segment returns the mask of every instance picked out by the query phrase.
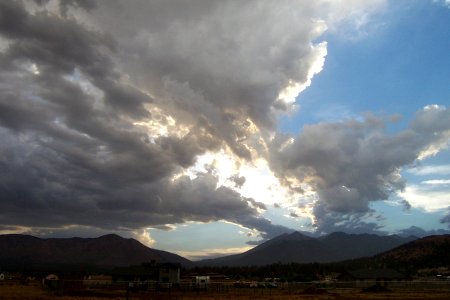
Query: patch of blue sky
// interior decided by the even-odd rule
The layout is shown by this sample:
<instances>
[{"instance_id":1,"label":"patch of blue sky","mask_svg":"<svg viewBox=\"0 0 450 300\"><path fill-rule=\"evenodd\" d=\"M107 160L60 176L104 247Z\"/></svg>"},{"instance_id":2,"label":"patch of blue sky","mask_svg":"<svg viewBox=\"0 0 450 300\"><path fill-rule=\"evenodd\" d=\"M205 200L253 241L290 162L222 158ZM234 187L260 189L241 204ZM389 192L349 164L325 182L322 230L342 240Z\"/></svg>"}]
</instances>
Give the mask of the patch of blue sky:
<instances>
[{"instance_id":1,"label":"patch of blue sky","mask_svg":"<svg viewBox=\"0 0 450 300\"><path fill-rule=\"evenodd\" d=\"M291 209L284 207L278 207L272 208L266 210L262 215L273 223L285 226L294 230L301 231L309 232L313 231L311 223L311 218L307 216L300 215Z\"/></svg>"},{"instance_id":2,"label":"patch of blue sky","mask_svg":"<svg viewBox=\"0 0 450 300\"><path fill-rule=\"evenodd\" d=\"M323 70L313 78L311 85L296 98L300 108L297 113L290 117L279 117L279 129L284 132L297 133L306 124L335 121L351 118L357 118L364 112L371 112L377 115L386 115L401 114L403 121L389 125L391 130L404 128L408 122L420 108L430 104L450 105L450 10L440 3L429 1L391 1L387 12L377 19L379 25L368 34L356 39L350 39L329 33L324 38L328 43L328 53Z\"/></svg>"},{"instance_id":3,"label":"patch of blue sky","mask_svg":"<svg viewBox=\"0 0 450 300\"><path fill-rule=\"evenodd\" d=\"M371 207L382 214L383 218L387 221L381 222L384 226L380 229L387 232L390 234L395 234L401 231L409 228L413 226L419 227L427 231L439 229L448 229L446 225L441 223L440 221L445 214L445 211L428 212L422 209L413 207L407 210L400 202L393 199L393 201L379 201L372 203ZM395 223L391 221L395 219Z\"/></svg>"},{"instance_id":4,"label":"patch of blue sky","mask_svg":"<svg viewBox=\"0 0 450 300\"><path fill-rule=\"evenodd\" d=\"M167 251L183 254L190 253L199 253L214 249L224 249L224 251L229 248L240 248L248 241L252 239L246 235L248 230L234 224L218 221L219 222L199 223L193 222L177 225L175 229L171 230L150 229L150 234L155 243L152 247L158 249L163 249ZM202 237L200 240L198 237Z\"/></svg>"}]
</instances>

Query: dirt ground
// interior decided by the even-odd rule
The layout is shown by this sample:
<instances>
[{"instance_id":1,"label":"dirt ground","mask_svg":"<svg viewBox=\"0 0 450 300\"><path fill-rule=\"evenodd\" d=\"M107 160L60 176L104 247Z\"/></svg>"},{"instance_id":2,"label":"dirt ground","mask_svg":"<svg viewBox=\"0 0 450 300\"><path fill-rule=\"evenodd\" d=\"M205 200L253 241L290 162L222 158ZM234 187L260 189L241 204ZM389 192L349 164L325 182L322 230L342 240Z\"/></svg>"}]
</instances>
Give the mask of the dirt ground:
<instances>
[{"instance_id":1,"label":"dirt ground","mask_svg":"<svg viewBox=\"0 0 450 300\"><path fill-rule=\"evenodd\" d=\"M364 293L357 289L346 289L341 290L337 289L330 291L320 290L288 292L290 291L279 289L251 289L235 290L224 293L220 293L208 291L192 291L188 292L174 291L152 292L129 292L127 296L126 291L109 290L93 291L76 295L59 294L43 289L38 285L0 285L0 300L17 300L21 299L28 300L34 299L41 300L87 300L120 299L141 300L139 299L170 300L230 300L234 299L243 300L254 300L258 299L267 300L292 300L297 299L322 300L326 299L351 300L356 299L379 300L416 300L423 299L450 300L450 291L418 291L410 292L406 291L372 292Z\"/></svg>"}]
</instances>

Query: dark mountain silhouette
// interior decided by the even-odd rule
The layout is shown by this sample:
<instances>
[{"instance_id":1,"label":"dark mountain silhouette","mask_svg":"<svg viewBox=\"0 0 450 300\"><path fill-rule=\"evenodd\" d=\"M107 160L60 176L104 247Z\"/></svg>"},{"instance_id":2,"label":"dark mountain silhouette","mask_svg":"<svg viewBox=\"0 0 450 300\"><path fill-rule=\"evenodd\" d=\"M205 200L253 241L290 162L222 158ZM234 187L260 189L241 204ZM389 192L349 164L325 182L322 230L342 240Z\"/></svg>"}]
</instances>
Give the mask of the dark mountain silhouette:
<instances>
[{"instance_id":1,"label":"dark mountain silhouette","mask_svg":"<svg viewBox=\"0 0 450 300\"><path fill-rule=\"evenodd\" d=\"M408 269L433 268L445 266L450 268L450 235L434 235L418 239L410 242L375 256L371 258L372 264L383 265L387 265L391 267L395 267L401 269Z\"/></svg>"},{"instance_id":2,"label":"dark mountain silhouette","mask_svg":"<svg viewBox=\"0 0 450 300\"><path fill-rule=\"evenodd\" d=\"M312 261L322 261L324 257L330 257L334 254L325 245L318 240L304 235L298 232L296 232L289 234L283 234L253 248L241 254L233 255L209 260L205 260L198 262L199 265L224 266L264 265L274 263L287 263L291 262L304 263Z\"/></svg>"},{"instance_id":3,"label":"dark mountain silhouette","mask_svg":"<svg viewBox=\"0 0 450 300\"><path fill-rule=\"evenodd\" d=\"M349 234L341 232L336 232L319 238L324 243L330 248L334 250L337 260L345 260L360 257L372 256L394 248L398 246L417 239L415 236L403 237L397 235L381 236L373 234Z\"/></svg>"},{"instance_id":4,"label":"dark mountain silhouette","mask_svg":"<svg viewBox=\"0 0 450 300\"><path fill-rule=\"evenodd\" d=\"M87 265L109 267L136 265L153 261L159 263L164 263L168 262L179 263L185 266L189 266L192 262L180 256L169 252L149 248L134 239L126 239L114 234L105 235L97 238L50 238L44 239L26 235L10 234L12 235L0 235L0 266L6 267L18 265L25 266L62 265Z\"/></svg>"},{"instance_id":5,"label":"dark mountain silhouette","mask_svg":"<svg viewBox=\"0 0 450 300\"><path fill-rule=\"evenodd\" d=\"M283 234L241 254L227 256L214 259L202 260L195 264L202 266L235 266L266 265L276 263L313 263L311 262L326 263L374 255L393 248L410 241L414 239L413 237L405 238L397 236L379 236L371 234L357 234L335 233L322 237L318 238L309 237L298 232L288 234Z\"/></svg>"}]
</instances>

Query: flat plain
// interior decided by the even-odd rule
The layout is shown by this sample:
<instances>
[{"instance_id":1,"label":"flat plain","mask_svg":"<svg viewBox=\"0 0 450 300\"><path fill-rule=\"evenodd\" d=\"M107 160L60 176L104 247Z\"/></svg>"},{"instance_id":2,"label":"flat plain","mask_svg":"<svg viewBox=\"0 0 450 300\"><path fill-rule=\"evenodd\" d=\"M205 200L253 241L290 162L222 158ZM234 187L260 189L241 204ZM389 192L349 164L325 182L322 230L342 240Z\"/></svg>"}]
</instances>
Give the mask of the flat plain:
<instances>
[{"instance_id":1,"label":"flat plain","mask_svg":"<svg viewBox=\"0 0 450 300\"><path fill-rule=\"evenodd\" d=\"M266 300L286 300L303 299L316 300L331 299L348 300L359 299L376 300L380 299L405 300L433 299L438 300L445 300L450 299L450 290L447 288L436 290L424 290L418 291L398 290L394 290L387 292L373 292L365 293L356 288L350 289L333 289L329 290L321 289L309 291L300 290L292 291L284 289L231 289L225 292L209 291L178 291L178 290L134 292L126 292L126 290L110 290L106 289L85 291L81 293L71 292L57 293L42 288L39 284L25 285L9 285L5 284L0 286L0 300L17 300L21 299L28 300L34 299L41 300L48 300L52 299L65 300L92 300L115 299L131 299L135 300L146 299L177 300L211 300L215 299L220 300L232 300L230 299L249 300L259 299Z\"/></svg>"}]
</instances>

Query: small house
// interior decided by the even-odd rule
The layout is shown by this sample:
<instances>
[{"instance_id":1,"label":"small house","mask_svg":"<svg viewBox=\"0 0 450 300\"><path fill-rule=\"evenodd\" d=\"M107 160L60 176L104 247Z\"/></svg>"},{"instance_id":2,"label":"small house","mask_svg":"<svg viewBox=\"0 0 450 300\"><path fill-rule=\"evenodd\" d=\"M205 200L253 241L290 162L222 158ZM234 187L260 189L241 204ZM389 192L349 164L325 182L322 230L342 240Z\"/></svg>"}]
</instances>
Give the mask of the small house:
<instances>
[{"instance_id":1,"label":"small house","mask_svg":"<svg viewBox=\"0 0 450 300\"><path fill-rule=\"evenodd\" d=\"M208 276L196 276L195 279L195 287L198 289L207 289L207 288L210 283L210 277Z\"/></svg>"}]
</instances>

